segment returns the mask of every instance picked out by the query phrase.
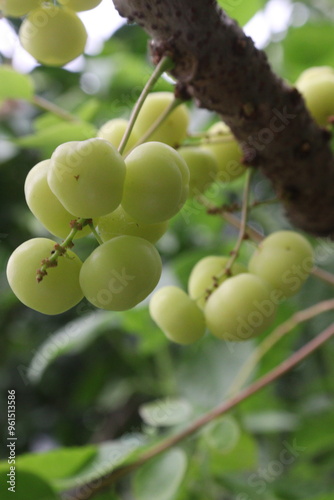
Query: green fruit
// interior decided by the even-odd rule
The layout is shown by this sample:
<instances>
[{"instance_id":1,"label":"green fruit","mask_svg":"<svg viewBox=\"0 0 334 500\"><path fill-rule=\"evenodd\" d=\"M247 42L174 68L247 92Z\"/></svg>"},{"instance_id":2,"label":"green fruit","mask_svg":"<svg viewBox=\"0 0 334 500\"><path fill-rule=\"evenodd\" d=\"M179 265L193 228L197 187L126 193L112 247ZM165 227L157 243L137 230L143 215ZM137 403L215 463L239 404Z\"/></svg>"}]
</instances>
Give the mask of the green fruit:
<instances>
[{"instance_id":1,"label":"green fruit","mask_svg":"<svg viewBox=\"0 0 334 500\"><path fill-rule=\"evenodd\" d=\"M328 125L328 118L334 114L334 69L327 67L311 68L301 74L295 85L305 99L306 105L315 120L319 125L324 126Z\"/></svg>"},{"instance_id":2,"label":"green fruit","mask_svg":"<svg viewBox=\"0 0 334 500\"><path fill-rule=\"evenodd\" d=\"M149 308L151 317L157 324L169 339L174 342L185 345L193 343L200 339L204 335L206 328L204 314L184 291L175 286L167 286L158 290L153 296L150 302Z\"/></svg>"},{"instance_id":3,"label":"green fruit","mask_svg":"<svg viewBox=\"0 0 334 500\"><path fill-rule=\"evenodd\" d=\"M79 12L81 11L85 11L93 9L98 6L101 2L103 0L59 0L59 3L67 7L72 10Z\"/></svg>"},{"instance_id":4,"label":"green fruit","mask_svg":"<svg viewBox=\"0 0 334 500\"><path fill-rule=\"evenodd\" d=\"M117 118L107 121L98 131L97 136L103 139L107 140L111 143L117 148L118 148L120 144L128 125L128 120ZM124 153L126 153L132 149L138 141L140 139L132 131L126 146Z\"/></svg>"},{"instance_id":5,"label":"green fruit","mask_svg":"<svg viewBox=\"0 0 334 500\"><path fill-rule=\"evenodd\" d=\"M152 135L147 139L150 141L156 141L165 143L173 147L179 146L186 137L189 120L189 115L187 107L182 104L177 107L164 121ZM140 112L133 128L134 134L141 138L151 127L154 123L164 112L174 100L174 94L170 92L156 92L148 95Z\"/></svg>"},{"instance_id":6,"label":"green fruit","mask_svg":"<svg viewBox=\"0 0 334 500\"><path fill-rule=\"evenodd\" d=\"M243 273L228 279L221 284L218 289L211 294L206 303L204 312L208 328L216 337L229 341L241 341L250 339L263 333L272 323L277 309L277 304L271 299L270 290L266 282L259 277L248 273Z\"/></svg>"},{"instance_id":7,"label":"green fruit","mask_svg":"<svg viewBox=\"0 0 334 500\"><path fill-rule=\"evenodd\" d=\"M0 0L0 10L5 17L21 17L28 13L28 12L33 10L40 6L42 0Z\"/></svg>"},{"instance_id":8,"label":"green fruit","mask_svg":"<svg viewBox=\"0 0 334 500\"><path fill-rule=\"evenodd\" d=\"M87 39L87 32L81 20L72 10L48 3L28 13L29 14L22 23L19 32L19 38L23 48L42 64L53 66L62 66L73 60L84 52Z\"/></svg>"},{"instance_id":9,"label":"green fruit","mask_svg":"<svg viewBox=\"0 0 334 500\"><path fill-rule=\"evenodd\" d=\"M53 193L50 188L47 181L47 177L50 164L50 160L45 160L35 165L29 172L26 178L24 189L26 201L29 208L33 214L49 232L64 240L71 230L70 222L76 218L74 215L68 212ZM90 226L86 226L75 234L75 238L79 238L85 236L91 232ZM93 222L95 226L97 221Z\"/></svg>"},{"instance_id":10,"label":"green fruit","mask_svg":"<svg viewBox=\"0 0 334 500\"><path fill-rule=\"evenodd\" d=\"M189 198L205 192L215 180L218 172L218 164L215 156L210 150L198 147L183 147L178 149L178 152L186 162L188 166L190 174L189 189Z\"/></svg>"},{"instance_id":11,"label":"green fruit","mask_svg":"<svg viewBox=\"0 0 334 500\"><path fill-rule=\"evenodd\" d=\"M119 236L108 241L97 248L93 252L83 264L80 275L80 283L85 297L96 307L108 310L119 311L131 309L146 298L154 289L160 278L162 267L161 259L155 247L149 241L133 236Z\"/></svg>"},{"instance_id":12,"label":"green fruit","mask_svg":"<svg viewBox=\"0 0 334 500\"><path fill-rule=\"evenodd\" d=\"M263 240L251 258L248 265L249 272L255 274L268 282L272 288L281 292L285 296L281 298L289 297L297 293L309 275L313 267L314 260L312 247L306 239L301 235L293 231L278 231L273 233Z\"/></svg>"},{"instance_id":13,"label":"green fruit","mask_svg":"<svg viewBox=\"0 0 334 500\"><path fill-rule=\"evenodd\" d=\"M230 130L222 121L212 126L208 131L208 138L213 141L201 147L210 151L214 154L218 164L218 168L217 179L223 182L230 182L241 176L245 171L245 166L241 163L243 155L241 148L234 139L223 142L224 136L227 136L231 134ZM222 142L218 142L221 138Z\"/></svg>"},{"instance_id":14,"label":"green fruit","mask_svg":"<svg viewBox=\"0 0 334 500\"><path fill-rule=\"evenodd\" d=\"M123 159L112 144L105 140L98 138L93 138L85 141L75 141L65 143L56 148L51 158L48 176L48 182L52 191L68 211L78 217L88 218L97 217L108 214L117 208L121 202L125 175L125 164Z\"/></svg>"},{"instance_id":15,"label":"green fruit","mask_svg":"<svg viewBox=\"0 0 334 500\"><path fill-rule=\"evenodd\" d=\"M207 291L211 289L214 284L220 284L227 279L226 275L221 276L221 275L231 257L219 256L209 256L200 260L193 268L188 281L188 292L191 298L196 301L198 306L202 309L205 307ZM241 264L234 262L231 270L232 276L242 273L247 271L246 267ZM219 279L214 280L214 276Z\"/></svg>"},{"instance_id":16,"label":"green fruit","mask_svg":"<svg viewBox=\"0 0 334 500\"><path fill-rule=\"evenodd\" d=\"M83 294L79 285L79 274L82 263L78 256L73 252L68 250L65 255L58 258L58 266L47 269L47 274L41 282L37 282L36 275L37 270L41 267L42 260L50 257L55 245L54 241L44 238L35 238L27 241L18 247L12 254L9 259L7 266L7 279L14 293L23 304L39 312L50 315L60 314L76 305L83 298Z\"/></svg>"},{"instance_id":17,"label":"green fruit","mask_svg":"<svg viewBox=\"0 0 334 500\"><path fill-rule=\"evenodd\" d=\"M126 158L126 174L122 204L125 211L133 218L141 223L150 224L166 221L175 215L182 207L187 198L189 186L189 170L183 158L171 147L158 142L150 142L141 145L134 149Z\"/></svg>"},{"instance_id":18,"label":"green fruit","mask_svg":"<svg viewBox=\"0 0 334 500\"><path fill-rule=\"evenodd\" d=\"M101 237L104 242L118 236L125 235L137 236L145 239L153 243L159 240L166 231L168 226L168 221L152 224L147 224L139 223L126 213L120 205L115 211L100 218L98 225L98 230Z\"/></svg>"}]
</instances>

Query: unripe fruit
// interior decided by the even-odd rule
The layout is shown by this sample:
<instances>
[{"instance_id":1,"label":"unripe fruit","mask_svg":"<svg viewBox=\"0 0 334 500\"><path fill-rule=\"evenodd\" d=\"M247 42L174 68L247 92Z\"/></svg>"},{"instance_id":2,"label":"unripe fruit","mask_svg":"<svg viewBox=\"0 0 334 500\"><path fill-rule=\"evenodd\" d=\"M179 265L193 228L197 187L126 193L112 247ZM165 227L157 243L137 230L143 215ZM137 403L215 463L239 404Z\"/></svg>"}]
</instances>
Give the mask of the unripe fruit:
<instances>
[{"instance_id":1,"label":"unripe fruit","mask_svg":"<svg viewBox=\"0 0 334 500\"><path fill-rule=\"evenodd\" d=\"M13 291L22 303L31 308L39 312L50 315L61 314L77 304L83 297L79 282L79 274L82 263L78 256L73 252L68 250L65 255L58 258L58 263L57 267L48 268L47 273L41 282L37 282L36 275L37 269L41 268L41 261L50 257L55 245L54 241L44 238L34 238L25 242L14 251L9 259L7 266L7 279Z\"/></svg>"},{"instance_id":2,"label":"unripe fruit","mask_svg":"<svg viewBox=\"0 0 334 500\"><path fill-rule=\"evenodd\" d=\"M70 9L55 6L50 3L42 6L30 12L21 25L19 32L19 38L22 45L33 57L43 64L53 66L62 66L73 60L84 52L87 39L87 33L85 27L79 17Z\"/></svg>"},{"instance_id":3,"label":"unripe fruit","mask_svg":"<svg viewBox=\"0 0 334 500\"><path fill-rule=\"evenodd\" d=\"M198 306L202 309L205 307L207 291L211 289L215 283L217 286L227 279L227 275L222 275L230 258L225 256L209 256L200 260L193 268L188 281L188 292L191 298L196 301ZM248 272L245 266L236 262L234 262L231 269L231 275L234 276L238 274Z\"/></svg>"},{"instance_id":4,"label":"unripe fruit","mask_svg":"<svg viewBox=\"0 0 334 500\"><path fill-rule=\"evenodd\" d=\"M40 6L42 0L0 0L0 10L5 17L21 17L25 15L30 11Z\"/></svg>"},{"instance_id":5,"label":"unripe fruit","mask_svg":"<svg viewBox=\"0 0 334 500\"><path fill-rule=\"evenodd\" d=\"M305 99L306 105L315 120L319 125L324 126L328 125L328 118L334 115L334 70L331 71L331 68L326 67L322 68L310 68L306 74L302 73L296 82L296 87L301 93Z\"/></svg>"},{"instance_id":6,"label":"unripe fruit","mask_svg":"<svg viewBox=\"0 0 334 500\"><path fill-rule=\"evenodd\" d=\"M137 147L126 157L126 175L122 203L122 207L131 217L140 222L147 224L163 222L174 216L182 207L187 198L189 186L189 170L183 158L172 148L163 143L155 142L148 142Z\"/></svg>"},{"instance_id":7,"label":"unripe fruit","mask_svg":"<svg viewBox=\"0 0 334 500\"><path fill-rule=\"evenodd\" d=\"M230 130L222 121L212 126L208 131L208 136L214 142L201 146L205 149L207 149L215 155L218 165L217 179L223 182L230 182L241 176L245 171L245 167L241 162L243 155L240 147L234 138L223 143L224 137L230 134ZM221 138L222 142L216 142L220 140Z\"/></svg>"},{"instance_id":8,"label":"unripe fruit","mask_svg":"<svg viewBox=\"0 0 334 500\"><path fill-rule=\"evenodd\" d=\"M98 231L101 237L104 242L118 236L125 235L137 236L145 239L153 243L159 240L166 231L168 226L168 221L152 224L139 223L126 213L120 205L115 211L99 218Z\"/></svg>"},{"instance_id":9,"label":"unripe fruit","mask_svg":"<svg viewBox=\"0 0 334 500\"><path fill-rule=\"evenodd\" d=\"M182 104L177 107L164 121L157 129L147 140L162 142L173 147L177 146L186 138L189 121L189 114L186 106ZM134 133L140 138L149 130L154 123L164 112L174 100L174 94L170 92L156 92L148 95L141 109L133 129Z\"/></svg>"},{"instance_id":10,"label":"unripe fruit","mask_svg":"<svg viewBox=\"0 0 334 500\"><path fill-rule=\"evenodd\" d=\"M162 267L160 255L154 246L145 239L133 236L118 236L97 247L83 264L80 275L80 284L86 298L96 307L108 310L119 311L131 309L146 298L154 289L160 278Z\"/></svg>"},{"instance_id":11,"label":"unripe fruit","mask_svg":"<svg viewBox=\"0 0 334 500\"><path fill-rule=\"evenodd\" d=\"M94 138L84 141L76 141L65 143L57 147L52 155L48 175L48 182L52 191L68 211L79 217L86 218L97 217L108 214L117 208L121 202L125 175L125 165L124 160L112 144L100 138Z\"/></svg>"},{"instance_id":12,"label":"unripe fruit","mask_svg":"<svg viewBox=\"0 0 334 500\"><path fill-rule=\"evenodd\" d=\"M198 340L204 335L206 328L204 314L183 290L174 286L166 286L157 291L152 298L149 306L150 314L152 318L171 341L181 344L186 345L193 343Z\"/></svg>"},{"instance_id":13,"label":"unripe fruit","mask_svg":"<svg viewBox=\"0 0 334 500\"><path fill-rule=\"evenodd\" d=\"M101 2L103 0L59 0L59 3L73 10L78 12L85 11L93 9L98 6Z\"/></svg>"},{"instance_id":14,"label":"unripe fruit","mask_svg":"<svg viewBox=\"0 0 334 500\"><path fill-rule=\"evenodd\" d=\"M230 278L223 282L216 291L213 292L206 303L204 311L208 329L218 338L229 341L240 341L247 340L261 334L272 324L276 311L277 307L274 301L270 297L270 290L266 282L259 277L248 273L244 273Z\"/></svg>"},{"instance_id":15,"label":"unripe fruit","mask_svg":"<svg viewBox=\"0 0 334 500\"><path fill-rule=\"evenodd\" d=\"M217 161L215 156L211 151L198 147L183 147L178 149L178 152L186 162L188 166L190 174L189 189L189 198L205 192L215 180L217 175L218 167Z\"/></svg>"},{"instance_id":16,"label":"unripe fruit","mask_svg":"<svg viewBox=\"0 0 334 500\"><path fill-rule=\"evenodd\" d=\"M272 288L281 291L285 297L289 297L297 293L309 275L313 267L314 260L312 247L308 241L301 235L293 231L276 231L262 241L252 256L249 262L248 268L251 273L255 274L268 282Z\"/></svg>"},{"instance_id":17,"label":"unripe fruit","mask_svg":"<svg viewBox=\"0 0 334 500\"><path fill-rule=\"evenodd\" d=\"M47 177L50 163L50 160L45 160L35 165L29 172L26 178L24 190L27 204L29 208L34 215L49 232L60 238L64 239L69 233L71 229L70 222L76 218L73 214L69 213L60 202L51 190L47 181ZM92 231L88 225L76 233L75 238L79 238L85 236Z\"/></svg>"},{"instance_id":18,"label":"unripe fruit","mask_svg":"<svg viewBox=\"0 0 334 500\"><path fill-rule=\"evenodd\" d=\"M128 120L120 118L115 118L107 122L98 130L97 135L99 137L109 141L117 148L118 148L128 125ZM140 139L132 131L127 143L124 153L126 153L132 149L138 141Z\"/></svg>"}]
</instances>

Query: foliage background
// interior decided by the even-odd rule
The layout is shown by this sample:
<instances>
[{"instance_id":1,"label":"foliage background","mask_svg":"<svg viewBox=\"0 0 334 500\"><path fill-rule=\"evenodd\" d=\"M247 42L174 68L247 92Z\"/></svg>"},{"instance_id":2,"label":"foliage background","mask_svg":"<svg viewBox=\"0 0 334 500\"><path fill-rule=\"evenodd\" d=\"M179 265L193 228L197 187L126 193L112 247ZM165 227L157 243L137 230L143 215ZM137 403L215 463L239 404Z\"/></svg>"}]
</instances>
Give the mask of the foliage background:
<instances>
[{"instance_id":1,"label":"foliage background","mask_svg":"<svg viewBox=\"0 0 334 500\"><path fill-rule=\"evenodd\" d=\"M242 363L262 338L239 345L228 345L208 336L194 346L185 348L170 344L149 318L146 302L134 310L123 314L94 311L86 301L63 315L49 317L28 309L18 302L8 287L4 270L10 253L26 239L47 234L29 212L24 200L23 189L26 173L40 160L48 157L56 146L65 140L83 139L111 117L127 117L152 69L147 54L147 36L136 26L123 26L105 44L100 54L87 57L83 72L70 72L64 69L37 67L31 74L37 94L57 104L82 119L79 127L43 111L23 100L3 102L0 108L1 233L0 238L0 327L2 338L0 373L1 405L0 421L1 442L5 443L7 426L6 409L7 389L15 389L17 400L17 450L18 454L105 442L134 434L154 440L173 432L222 401ZM334 468L334 345L331 341L293 371L239 406L221 426L210 428L186 443L166 459L144 468L97 499L199 499L328 500L334 497ZM276 72L292 83L307 66L334 65L334 12L332 0L294 2L289 26L283 31L272 33L265 49ZM185 288L191 268L200 257L218 252L226 254L233 248L237 232L217 217L210 217L192 201L172 222L169 231L158 244L164 263L163 283L178 283ZM329 312L287 335L264 359L257 368L257 377L268 371L334 320ZM280 307L276 325L299 309L333 296L330 287L311 277L301 292ZM251 223L265 234L289 226L278 205L252 210ZM219 2L243 23L259 10L266 8L265 1ZM334 272L333 244L312 238L319 266ZM194 132L207 127L218 117L190 105ZM239 199L242 183L237 181L214 196L217 201L231 203ZM256 175L253 184L253 194L256 199L270 198L272 194L266 180ZM145 403L169 397L163 409L164 426L157 419L156 407L147 407ZM96 242L88 238L75 244L82 258L94 248ZM172 488L163 482L170 473L174 477L173 462L184 472ZM91 459L91 449L86 447L74 469L78 470ZM295 449L291 463L282 463L282 452L287 446ZM246 263L254 246L246 243L240 259ZM169 81L161 80L155 90L172 89ZM1 446L1 457L6 459L6 448ZM69 465L63 476L71 476ZM188 468L181 465L188 460Z\"/></svg>"}]
</instances>

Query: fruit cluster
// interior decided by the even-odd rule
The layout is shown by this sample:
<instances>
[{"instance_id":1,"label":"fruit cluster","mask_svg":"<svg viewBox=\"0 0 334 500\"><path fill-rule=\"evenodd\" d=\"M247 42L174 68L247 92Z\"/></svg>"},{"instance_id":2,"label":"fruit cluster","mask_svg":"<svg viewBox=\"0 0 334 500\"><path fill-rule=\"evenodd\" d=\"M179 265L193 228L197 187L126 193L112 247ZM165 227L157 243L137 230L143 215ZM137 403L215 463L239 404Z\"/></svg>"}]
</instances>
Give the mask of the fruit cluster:
<instances>
[{"instance_id":1,"label":"fruit cluster","mask_svg":"<svg viewBox=\"0 0 334 500\"><path fill-rule=\"evenodd\" d=\"M180 211L187 199L204 193L213 182L230 182L245 172L241 151L224 124L215 125L207 132L205 144L190 147L184 143L189 123L189 113L184 103L173 108L174 96L166 91L148 94L129 136L127 119L113 119L103 125L95 137L82 141L67 142L57 147L50 158L35 165L28 174L25 183L25 197L30 210L49 232L64 240L61 244L47 238L34 238L24 243L13 252L7 264L7 277L12 290L25 305L45 314L59 314L74 306L85 296L95 307L108 310L121 311L133 308L150 294L159 282L162 266L160 255L154 245L167 230L169 220ZM312 268L312 248L304 237L294 232L278 232L266 238L249 262L249 269L228 257L210 256L197 263L190 276L188 294L177 287L165 287L155 293L150 303L151 316L171 340L188 345L202 336L207 328L218 338L243 340L262 333L272 321L278 302L298 291ZM91 232L96 236L100 244L83 263L72 250L74 240ZM159 123L162 114L166 119Z\"/></svg>"},{"instance_id":2,"label":"fruit cluster","mask_svg":"<svg viewBox=\"0 0 334 500\"><path fill-rule=\"evenodd\" d=\"M0 0L0 12L7 17L19 17L26 16L21 25L19 32L19 39L24 49L40 62L46 65L55 66L62 66L73 60L84 52L87 39L87 33L84 25L76 13L76 12L89 10L94 8L101 3L102 0L58 0L59 5L55 5L55 2L50 0Z\"/></svg>"}]
</instances>

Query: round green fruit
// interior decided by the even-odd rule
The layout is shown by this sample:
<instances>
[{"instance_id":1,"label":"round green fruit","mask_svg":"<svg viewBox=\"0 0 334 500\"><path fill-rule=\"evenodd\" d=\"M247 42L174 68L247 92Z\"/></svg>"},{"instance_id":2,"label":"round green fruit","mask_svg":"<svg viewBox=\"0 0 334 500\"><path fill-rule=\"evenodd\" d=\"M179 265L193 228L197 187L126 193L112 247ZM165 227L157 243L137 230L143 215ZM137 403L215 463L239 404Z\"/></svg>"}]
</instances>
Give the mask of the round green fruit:
<instances>
[{"instance_id":1,"label":"round green fruit","mask_svg":"<svg viewBox=\"0 0 334 500\"><path fill-rule=\"evenodd\" d=\"M85 11L93 9L98 6L101 2L103 0L59 0L59 3L64 6L68 7L70 9L78 12Z\"/></svg>"},{"instance_id":2,"label":"round green fruit","mask_svg":"<svg viewBox=\"0 0 334 500\"><path fill-rule=\"evenodd\" d=\"M120 206L113 212L104 216L100 217L98 225L98 231L101 237L104 242L118 236L125 235L137 236L145 239L153 243L154 243L160 239L166 231L168 226L168 221L152 224L139 223L126 213L122 207Z\"/></svg>"},{"instance_id":3,"label":"round green fruit","mask_svg":"<svg viewBox=\"0 0 334 500\"><path fill-rule=\"evenodd\" d=\"M21 17L27 14L27 13L40 6L42 0L0 0L0 10L5 17Z\"/></svg>"},{"instance_id":4,"label":"round green fruit","mask_svg":"<svg viewBox=\"0 0 334 500\"><path fill-rule=\"evenodd\" d=\"M162 142L176 148L187 136L187 130L189 123L189 115L187 107L182 103L167 117L154 133L149 136L147 140ZM140 138L146 134L151 127L165 111L174 100L174 94L170 92L156 92L148 95L141 109L133 129L135 135Z\"/></svg>"},{"instance_id":5,"label":"round green fruit","mask_svg":"<svg viewBox=\"0 0 334 500\"><path fill-rule=\"evenodd\" d=\"M218 166L217 180L224 182L230 182L241 176L245 171L246 167L241 163L243 155L240 147L235 139L227 140L224 143L224 137L228 136L231 134L230 130L222 121L212 126L208 131L208 139L213 142L202 146L206 150L211 151L215 156Z\"/></svg>"},{"instance_id":6,"label":"round green fruit","mask_svg":"<svg viewBox=\"0 0 334 500\"><path fill-rule=\"evenodd\" d=\"M24 189L26 201L29 208L33 214L49 232L64 240L71 230L70 222L77 217L67 211L50 189L47 179L50 164L50 160L45 160L35 165L29 172L26 178ZM77 232L75 238L79 238L85 236L91 232L90 226L85 226L83 229ZM95 226L97 221L93 222Z\"/></svg>"},{"instance_id":7,"label":"round green fruit","mask_svg":"<svg viewBox=\"0 0 334 500\"><path fill-rule=\"evenodd\" d=\"M324 126L328 125L328 118L334 115L334 70L330 71L331 68L325 67L325 69L320 70L320 68L310 68L307 75L302 73L296 83L296 87L304 97L306 105L314 119L319 125Z\"/></svg>"},{"instance_id":8,"label":"round green fruit","mask_svg":"<svg viewBox=\"0 0 334 500\"><path fill-rule=\"evenodd\" d=\"M98 131L97 136L110 142L117 148L118 148L120 144L128 125L128 120L120 118L115 118L105 123ZM139 139L132 131L127 144L124 153L126 153L133 149Z\"/></svg>"},{"instance_id":9,"label":"round green fruit","mask_svg":"<svg viewBox=\"0 0 334 500\"><path fill-rule=\"evenodd\" d=\"M223 272L231 257L221 256L209 256L200 260L193 268L188 281L188 292L191 298L196 301L197 305L202 309L205 307L207 291L211 289L214 284L219 285L228 278ZM231 271L231 275L234 276L238 274L248 272L245 266L234 261Z\"/></svg>"},{"instance_id":10,"label":"round green fruit","mask_svg":"<svg viewBox=\"0 0 334 500\"><path fill-rule=\"evenodd\" d=\"M249 271L267 281L273 289L275 289L283 294L282 299L289 297L297 293L308 277L313 267L314 261L312 246L302 235L293 231L276 231L262 241L250 259L248 267Z\"/></svg>"},{"instance_id":11,"label":"round green fruit","mask_svg":"<svg viewBox=\"0 0 334 500\"><path fill-rule=\"evenodd\" d=\"M86 298L96 307L108 310L119 311L131 309L146 298L156 286L160 278L162 267L161 259L157 250L151 243L142 238L123 235L110 240L97 247L83 264L80 275L80 284Z\"/></svg>"},{"instance_id":12,"label":"round green fruit","mask_svg":"<svg viewBox=\"0 0 334 500\"><path fill-rule=\"evenodd\" d=\"M270 289L265 281L259 277L248 273L243 273L228 279L221 284L218 289L211 294L206 303L204 311L207 325L210 331L218 338L228 341L241 341L250 339L263 333L272 323L276 314L277 305L270 295Z\"/></svg>"},{"instance_id":13,"label":"round green fruit","mask_svg":"<svg viewBox=\"0 0 334 500\"><path fill-rule=\"evenodd\" d=\"M173 148L165 144L157 142L148 142L137 147L128 155L125 161L126 165L126 174L122 204L125 211L133 218L139 222L146 224L151 224L165 221L176 215L186 201L189 188L189 170L185 161Z\"/></svg>"},{"instance_id":14,"label":"round green fruit","mask_svg":"<svg viewBox=\"0 0 334 500\"><path fill-rule=\"evenodd\" d=\"M22 23L19 32L19 38L23 48L42 64L53 66L62 66L73 60L84 52L87 39L87 33L85 27L79 17L72 10L47 3L29 13Z\"/></svg>"},{"instance_id":15,"label":"round green fruit","mask_svg":"<svg viewBox=\"0 0 334 500\"><path fill-rule=\"evenodd\" d=\"M125 175L125 164L122 157L111 143L99 138L94 138L84 141L78 141L68 142L58 146L52 155L48 175L48 182L51 190L68 211L78 217L88 218L97 217L108 214L117 208L121 202Z\"/></svg>"},{"instance_id":16,"label":"round green fruit","mask_svg":"<svg viewBox=\"0 0 334 500\"><path fill-rule=\"evenodd\" d=\"M303 85L307 83L309 81L315 79L321 78L324 76L333 76L334 74L334 68L333 68L329 66L315 66L317 67L312 67L305 70L300 74L296 82L296 85Z\"/></svg>"},{"instance_id":17,"label":"round green fruit","mask_svg":"<svg viewBox=\"0 0 334 500\"><path fill-rule=\"evenodd\" d=\"M205 192L215 180L218 172L218 164L215 156L210 150L198 147L183 147L178 149L178 152L186 162L188 166L190 174L189 189L189 198Z\"/></svg>"},{"instance_id":18,"label":"round green fruit","mask_svg":"<svg viewBox=\"0 0 334 500\"><path fill-rule=\"evenodd\" d=\"M194 301L182 290L175 286L166 286L154 293L149 306L150 314L152 318L166 335L168 339L176 343L186 345L193 343L200 339L204 334L206 330L205 318L203 312L199 309Z\"/></svg>"},{"instance_id":19,"label":"round green fruit","mask_svg":"<svg viewBox=\"0 0 334 500\"><path fill-rule=\"evenodd\" d=\"M18 247L12 254L9 259L7 266L7 278L10 286L14 293L23 304L39 312L49 315L54 315L62 313L73 307L84 297L79 284L79 275L82 263L78 256L73 252L68 250L65 255L58 258L58 266L47 269L47 274L41 282L37 282L36 275L37 271L41 266L42 260L50 257L56 243L50 239L44 238L35 238L27 241Z\"/></svg>"}]
</instances>

